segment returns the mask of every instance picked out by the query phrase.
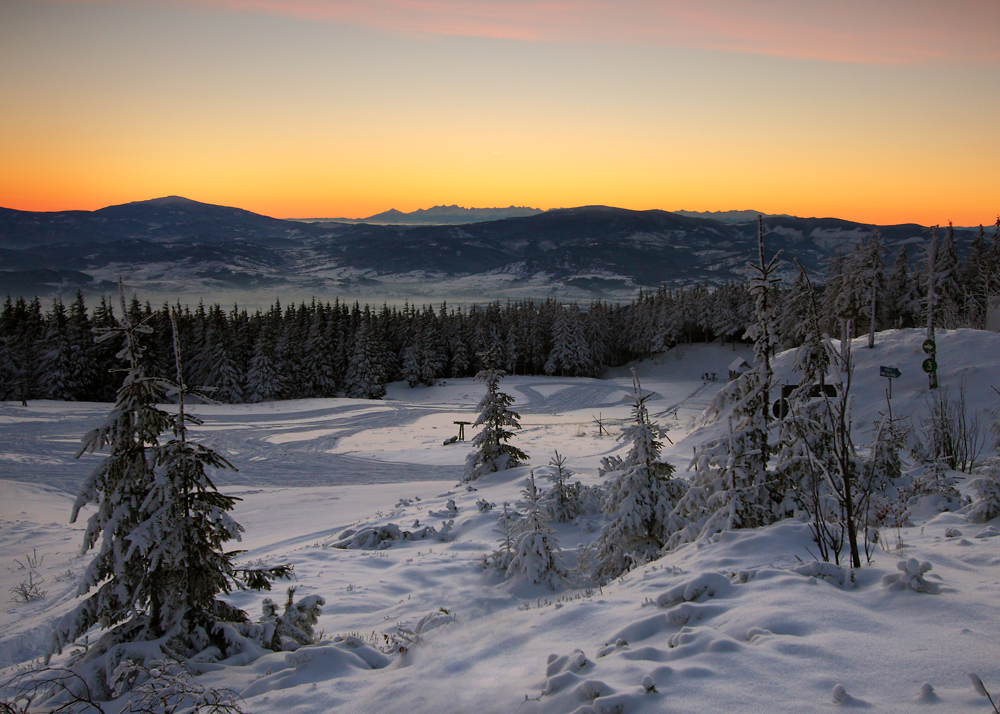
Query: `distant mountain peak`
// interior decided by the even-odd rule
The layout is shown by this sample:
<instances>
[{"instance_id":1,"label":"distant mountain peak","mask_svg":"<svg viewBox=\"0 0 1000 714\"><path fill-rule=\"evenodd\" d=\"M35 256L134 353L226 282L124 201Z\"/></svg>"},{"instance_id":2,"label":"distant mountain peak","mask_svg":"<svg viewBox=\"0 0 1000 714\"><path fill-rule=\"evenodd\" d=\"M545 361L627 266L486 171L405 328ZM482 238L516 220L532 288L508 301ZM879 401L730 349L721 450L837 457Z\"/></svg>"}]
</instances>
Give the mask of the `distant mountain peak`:
<instances>
[{"instance_id":1,"label":"distant mountain peak","mask_svg":"<svg viewBox=\"0 0 1000 714\"><path fill-rule=\"evenodd\" d=\"M106 207L107 208L116 208L122 206L143 206L166 207L178 206L182 207L203 206L211 205L183 197L174 195L164 197L130 202Z\"/></svg>"},{"instance_id":2,"label":"distant mountain peak","mask_svg":"<svg viewBox=\"0 0 1000 714\"><path fill-rule=\"evenodd\" d=\"M758 216L762 216L766 218L774 217L791 218L795 217L788 214L770 214L753 210L746 209L742 210L716 211L696 211L678 210L672 212L678 215L694 218L705 218L731 224L742 223L756 220Z\"/></svg>"},{"instance_id":3,"label":"distant mountain peak","mask_svg":"<svg viewBox=\"0 0 1000 714\"><path fill-rule=\"evenodd\" d=\"M425 225L461 225L513 218L521 218L535 215L545 212L536 208L511 206L504 208L466 208L456 205L446 205L442 204L425 209L420 209L410 212L403 212L393 208L383 212L362 219L334 218L317 218L293 219L308 222L329 222L363 224L414 226Z\"/></svg>"}]
</instances>

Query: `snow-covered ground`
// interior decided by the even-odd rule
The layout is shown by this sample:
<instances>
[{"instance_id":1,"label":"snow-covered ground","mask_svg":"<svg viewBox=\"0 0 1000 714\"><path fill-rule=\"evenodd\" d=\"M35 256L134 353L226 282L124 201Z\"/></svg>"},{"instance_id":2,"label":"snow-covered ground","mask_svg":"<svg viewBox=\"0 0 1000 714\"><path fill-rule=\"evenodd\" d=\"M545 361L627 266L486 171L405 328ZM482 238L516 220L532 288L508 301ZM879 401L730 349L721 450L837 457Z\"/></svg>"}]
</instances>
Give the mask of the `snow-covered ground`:
<instances>
[{"instance_id":1,"label":"snow-covered ground","mask_svg":"<svg viewBox=\"0 0 1000 714\"><path fill-rule=\"evenodd\" d=\"M476 502L514 503L530 470L542 478L556 449L584 484L596 484L599 460L628 446L596 432L598 415L615 435L628 415L632 375L623 367L598 380L508 376L500 388L515 397L523 428L515 443L531 456L531 465L482 478L469 490L458 482L469 443L442 444L457 432L456 420L472 421L484 386L466 378L416 390L394 383L383 402L341 399L193 408L206 421L193 435L228 457L240 471L216 474L221 490L241 498L234 515L245 527L245 558L294 563L297 594L325 596L321 644L291 653L272 653L247 666L223 666L199 677L202 684L236 689L253 712L613 712L808 712L833 708L835 687L842 705L882 712L985 712L989 703L974 692L965 673L976 670L992 690L1000 693L1000 537L999 524L970 524L962 513L921 512L858 572L816 567L807 525L789 520L760 530L732 532L680 548L600 589L567 586L558 590L499 579L481 568L482 557L496 547L496 511L482 512ZM23 583L33 559L46 597L29 603L5 602L0 611L0 667L23 666L44 652L50 621L73 606L73 593L89 555L78 555L83 526L66 523L77 486L99 456L73 458L80 436L103 419L107 404L0 403L0 593ZM663 455L683 473L695 445L717 433L721 425L698 426L698 417L724 383L727 365L737 356L728 345L683 346L636 365L653 416L671 431ZM926 409L927 378L920 369L922 332L882 332L873 351L855 342L855 442L865 445L870 425L887 403L879 365L898 367L891 406L895 415L911 414L916 426ZM983 411L1000 405L1000 334L956 330L938 335L941 384L956 393L963 377L968 385L968 409ZM428 524L440 532L450 520L450 540L397 541L385 549L331 547L346 530L392 523L412 531ZM936 594L890 589L881 583L907 557L930 563ZM590 515L555 528L569 566L603 523ZM379 644L400 625L422 633L405 654L379 658L345 634ZM260 593L235 593L231 601L256 616ZM775 360L779 381L794 381L787 354ZM704 382L703 373L716 372L721 381Z\"/></svg>"}]
</instances>

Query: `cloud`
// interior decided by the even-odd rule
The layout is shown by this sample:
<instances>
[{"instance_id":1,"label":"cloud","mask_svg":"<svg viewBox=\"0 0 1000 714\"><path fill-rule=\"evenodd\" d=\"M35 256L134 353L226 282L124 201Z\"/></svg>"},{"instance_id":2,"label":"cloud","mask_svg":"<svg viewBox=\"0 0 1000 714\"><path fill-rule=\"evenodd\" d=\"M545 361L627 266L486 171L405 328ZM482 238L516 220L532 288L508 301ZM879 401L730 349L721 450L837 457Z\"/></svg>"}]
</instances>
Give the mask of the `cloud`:
<instances>
[{"instance_id":1,"label":"cloud","mask_svg":"<svg viewBox=\"0 0 1000 714\"><path fill-rule=\"evenodd\" d=\"M1000 4L994 0L953 0L947 4L936 0L697 0L502 0L138 0L150 6L177 6L210 11L227 10L346 24L405 34L487 37L532 41L627 43L674 46L750 54L876 64L902 64L935 61L995 63L1000 60L1000 44L995 41L996 28L1000 27Z\"/></svg>"}]
</instances>

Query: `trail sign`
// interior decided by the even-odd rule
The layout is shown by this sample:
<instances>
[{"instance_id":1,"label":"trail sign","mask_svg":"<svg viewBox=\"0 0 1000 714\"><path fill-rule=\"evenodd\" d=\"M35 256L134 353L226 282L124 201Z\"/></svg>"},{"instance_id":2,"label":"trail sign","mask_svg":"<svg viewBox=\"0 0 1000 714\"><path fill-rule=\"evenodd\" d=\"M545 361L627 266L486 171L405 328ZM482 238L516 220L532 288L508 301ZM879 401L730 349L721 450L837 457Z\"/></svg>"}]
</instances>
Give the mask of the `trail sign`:
<instances>
[{"instance_id":1,"label":"trail sign","mask_svg":"<svg viewBox=\"0 0 1000 714\"><path fill-rule=\"evenodd\" d=\"M880 366L880 376L885 377L891 379L899 378L901 376L901 372L898 368L887 366Z\"/></svg>"},{"instance_id":2,"label":"trail sign","mask_svg":"<svg viewBox=\"0 0 1000 714\"><path fill-rule=\"evenodd\" d=\"M934 340L930 339L926 339L922 345L923 351L928 354L934 354L936 351L936 344Z\"/></svg>"},{"instance_id":3,"label":"trail sign","mask_svg":"<svg viewBox=\"0 0 1000 714\"><path fill-rule=\"evenodd\" d=\"M922 369L927 373L932 373L936 372L937 368L936 360L932 358L928 358L922 362Z\"/></svg>"}]
</instances>

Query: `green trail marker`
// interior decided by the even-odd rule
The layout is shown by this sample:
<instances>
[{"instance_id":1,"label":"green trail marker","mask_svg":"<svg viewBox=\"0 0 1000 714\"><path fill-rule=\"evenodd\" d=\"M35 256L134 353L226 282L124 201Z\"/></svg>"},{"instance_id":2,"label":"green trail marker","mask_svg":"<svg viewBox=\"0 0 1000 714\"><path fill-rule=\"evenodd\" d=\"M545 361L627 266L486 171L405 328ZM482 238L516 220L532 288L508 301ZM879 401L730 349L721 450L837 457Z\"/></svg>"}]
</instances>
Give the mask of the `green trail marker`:
<instances>
[{"instance_id":1,"label":"green trail marker","mask_svg":"<svg viewBox=\"0 0 1000 714\"><path fill-rule=\"evenodd\" d=\"M880 376L885 377L889 380L888 394L887 397L891 400L892 392L892 380L901 377L901 371L897 368L889 366L880 366Z\"/></svg>"},{"instance_id":2,"label":"green trail marker","mask_svg":"<svg viewBox=\"0 0 1000 714\"><path fill-rule=\"evenodd\" d=\"M934 354L936 351L936 342L931 339L926 339L922 345L923 351L927 354Z\"/></svg>"},{"instance_id":3,"label":"green trail marker","mask_svg":"<svg viewBox=\"0 0 1000 714\"><path fill-rule=\"evenodd\" d=\"M932 358L928 358L922 362L922 370L929 374L937 371L937 364L936 360Z\"/></svg>"}]
</instances>

